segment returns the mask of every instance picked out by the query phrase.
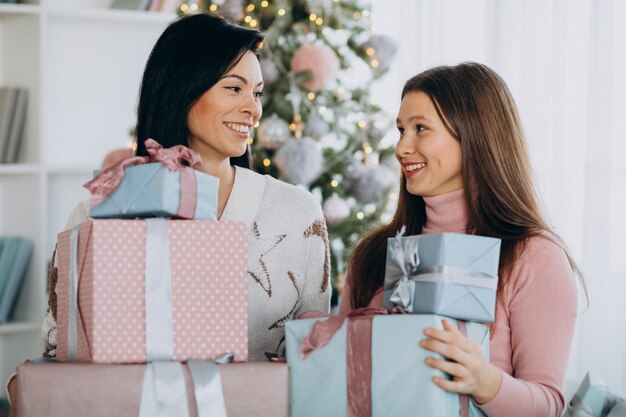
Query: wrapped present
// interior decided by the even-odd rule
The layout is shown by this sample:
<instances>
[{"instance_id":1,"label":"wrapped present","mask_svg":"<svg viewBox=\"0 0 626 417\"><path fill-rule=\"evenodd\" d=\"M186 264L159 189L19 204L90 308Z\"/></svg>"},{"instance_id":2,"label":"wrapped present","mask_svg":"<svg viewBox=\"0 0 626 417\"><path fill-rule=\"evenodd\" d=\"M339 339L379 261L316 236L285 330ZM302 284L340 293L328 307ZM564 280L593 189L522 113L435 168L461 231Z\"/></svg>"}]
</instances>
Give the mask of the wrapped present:
<instances>
[{"instance_id":1,"label":"wrapped present","mask_svg":"<svg viewBox=\"0 0 626 417\"><path fill-rule=\"evenodd\" d=\"M62 417L81 416L152 417L157 415L163 417L226 417L272 416L288 417L288 368L286 364L272 363L258 363L214 365L204 361L191 361L184 365L176 362L126 365L113 365L48 362L39 363L27 362L21 365L9 383L11 403L16 417Z\"/></svg>"},{"instance_id":2,"label":"wrapped present","mask_svg":"<svg viewBox=\"0 0 626 417\"><path fill-rule=\"evenodd\" d=\"M609 390L605 381L597 376L588 372L583 379L578 389L569 404L563 417L621 417L626 416L626 399L615 396Z\"/></svg>"},{"instance_id":3,"label":"wrapped present","mask_svg":"<svg viewBox=\"0 0 626 417\"><path fill-rule=\"evenodd\" d=\"M155 360L207 359L226 351L233 351L237 362L247 361L247 229L242 222L147 219L143 220L93 220L59 234L57 250L58 268L56 291L57 295L57 358L66 361L76 360L100 363L139 363Z\"/></svg>"},{"instance_id":4,"label":"wrapped present","mask_svg":"<svg viewBox=\"0 0 626 417\"><path fill-rule=\"evenodd\" d=\"M445 377L443 373L427 366L424 361L428 357L439 357L435 353L422 349L418 343L423 337L423 330L428 327L442 328L441 317L436 315L398 314L386 314L402 312L400 308L392 309L355 309L346 319L336 316L325 320L307 319L287 322L285 331L287 361L290 367L290 404L291 416L303 417L312 416L338 417L355 416L363 417L370 416L458 417L462 411L468 416L484 416L467 396L448 392L436 386L431 379L434 375ZM486 357L489 353L489 331L483 324L449 321L465 330L468 337L481 346Z\"/></svg>"},{"instance_id":5,"label":"wrapped present","mask_svg":"<svg viewBox=\"0 0 626 417\"><path fill-rule=\"evenodd\" d=\"M128 158L101 172L92 180L85 185L92 195L90 218L127 218L172 217L181 219L216 220L217 204L218 178L196 171L192 167L202 162L199 154L181 145L166 149L153 140L149 138L146 142L146 148L150 156ZM183 161L187 161L190 166L183 165Z\"/></svg>"},{"instance_id":6,"label":"wrapped present","mask_svg":"<svg viewBox=\"0 0 626 417\"><path fill-rule=\"evenodd\" d=\"M384 289L384 306L388 308L398 305L410 313L437 314L457 319L481 322L493 322L498 278L500 239L464 234L444 233L435 235L400 236L388 239Z\"/></svg>"}]
</instances>

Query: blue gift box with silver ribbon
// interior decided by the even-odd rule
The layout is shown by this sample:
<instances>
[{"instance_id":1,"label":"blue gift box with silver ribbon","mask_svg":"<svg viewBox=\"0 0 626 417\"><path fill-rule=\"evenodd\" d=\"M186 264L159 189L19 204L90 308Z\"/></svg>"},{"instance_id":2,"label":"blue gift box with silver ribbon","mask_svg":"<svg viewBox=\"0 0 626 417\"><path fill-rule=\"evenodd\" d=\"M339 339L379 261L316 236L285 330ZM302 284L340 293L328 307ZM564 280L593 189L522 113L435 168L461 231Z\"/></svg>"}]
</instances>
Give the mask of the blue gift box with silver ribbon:
<instances>
[{"instance_id":1,"label":"blue gift box with silver ribbon","mask_svg":"<svg viewBox=\"0 0 626 417\"><path fill-rule=\"evenodd\" d=\"M384 289L384 307L400 306L408 313L423 313L437 314L457 319L481 322L494 322L494 316L497 285L500 248L500 239L473 235L450 233L433 235L398 236L388 239Z\"/></svg>"}]
</instances>

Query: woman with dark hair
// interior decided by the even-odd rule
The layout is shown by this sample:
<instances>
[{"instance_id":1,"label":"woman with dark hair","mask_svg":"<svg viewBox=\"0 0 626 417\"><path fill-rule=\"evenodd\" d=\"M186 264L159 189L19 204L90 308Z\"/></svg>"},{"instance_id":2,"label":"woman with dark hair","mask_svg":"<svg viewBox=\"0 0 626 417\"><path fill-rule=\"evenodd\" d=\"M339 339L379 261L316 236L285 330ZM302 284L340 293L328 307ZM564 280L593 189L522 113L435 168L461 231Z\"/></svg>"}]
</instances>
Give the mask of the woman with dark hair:
<instances>
[{"instance_id":1,"label":"woman with dark hair","mask_svg":"<svg viewBox=\"0 0 626 417\"><path fill-rule=\"evenodd\" d=\"M432 68L408 80L404 87L397 122L400 135L396 148L396 156L402 167L400 194L397 209L390 223L369 234L356 247L349 263L348 278L341 302L340 315L359 307L381 307L382 303L387 238L392 237L405 225L407 235L430 234L449 232L474 234L498 238L502 240L495 321L491 327L490 361L483 357L480 348L444 320L443 330L427 329L420 346L443 356L449 360L427 359L427 365L451 375L451 381L434 376L433 383L450 392L469 394L489 417L540 417L561 416L564 405L562 389L577 313L577 300L574 273L581 274L562 241L547 223L541 213L531 176L531 170L520 119L512 97L503 80L492 70L481 64L465 63L459 65Z\"/></svg>"},{"instance_id":2,"label":"woman with dark hair","mask_svg":"<svg viewBox=\"0 0 626 417\"><path fill-rule=\"evenodd\" d=\"M249 141L253 127L261 117L262 76L256 51L264 37L258 31L240 27L216 16L200 14L179 19L170 25L156 42L145 68L139 97L137 129L137 155L147 155L144 140L153 138L166 148L181 144L195 150L203 159L202 165L196 169L219 178L218 219L244 221L248 226L248 324L249 358L253 361L272 359L284 355L284 322L306 311L329 312L330 294L330 268L327 232L320 206L310 193L299 188L251 171ZM53 355L56 343L55 318L49 313L44 324L43 334ZM83 202L75 209L66 225L68 229L88 220L89 202Z\"/></svg>"}]
</instances>

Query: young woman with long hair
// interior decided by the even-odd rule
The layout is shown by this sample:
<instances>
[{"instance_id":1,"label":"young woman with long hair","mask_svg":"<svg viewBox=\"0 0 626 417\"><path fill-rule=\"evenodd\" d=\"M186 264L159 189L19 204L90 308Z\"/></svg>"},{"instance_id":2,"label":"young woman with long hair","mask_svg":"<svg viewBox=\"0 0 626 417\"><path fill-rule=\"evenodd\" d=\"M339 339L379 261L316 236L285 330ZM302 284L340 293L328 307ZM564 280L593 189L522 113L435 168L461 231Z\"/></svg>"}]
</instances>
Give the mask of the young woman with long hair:
<instances>
[{"instance_id":1,"label":"young woman with long hair","mask_svg":"<svg viewBox=\"0 0 626 417\"><path fill-rule=\"evenodd\" d=\"M447 391L469 394L489 417L560 417L565 403L562 388L577 315L576 274L581 275L562 241L542 216L533 182L521 122L513 99L504 81L491 68L475 63L464 64L432 68L413 77L404 86L397 121L399 136L395 154L402 167L401 184L398 205L392 220L363 239L355 249L348 265L348 277L341 302L340 315L359 307L381 307L382 303L387 238L392 237L405 225L407 235L432 234L450 232L474 234L502 239L495 321L491 327L490 360L484 359L479 347L444 320L443 330L427 329L420 345L449 359L444 361L429 357L427 365L452 375L450 380L434 377L433 382Z\"/></svg>"}]
</instances>

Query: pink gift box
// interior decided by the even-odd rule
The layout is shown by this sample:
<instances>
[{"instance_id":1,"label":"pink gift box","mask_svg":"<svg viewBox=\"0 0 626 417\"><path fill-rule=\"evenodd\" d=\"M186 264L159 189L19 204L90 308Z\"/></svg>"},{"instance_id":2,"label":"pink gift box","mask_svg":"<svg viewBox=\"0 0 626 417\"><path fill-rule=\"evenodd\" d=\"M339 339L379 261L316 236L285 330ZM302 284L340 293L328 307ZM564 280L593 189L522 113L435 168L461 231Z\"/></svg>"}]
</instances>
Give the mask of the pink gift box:
<instances>
[{"instance_id":1,"label":"pink gift box","mask_svg":"<svg viewBox=\"0 0 626 417\"><path fill-rule=\"evenodd\" d=\"M8 390L13 412L16 417L71 417L75 416L106 417L138 417L140 409L146 364L119 365L86 364L46 362L42 363L24 362L8 382ZM289 371L286 363L256 363L218 365L225 407L228 417L251 417L258 416L289 417ZM197 417L196 401L188 368L184 366L184 373L189 413L189 417Z\"/></svg>"},{"instance_id":2,"label":"pink gift box","mask_svg":"<svg viewBox=\"0 0 626 417\"><path fill-rule=\"evenodd\" d=\"M173 360L209 359L228 351L234 352L235 362L247 361L247 232L244 222L170 220L166 222L169 244L171 279L172 318ZM145 263L146 225L143 220L94 220L80 225L77 261L78 279L77 324L78 341L77 360L98 363L146 363ZM68 327L70 258L70 230L58 234L57 331L57 359L68 361Z\"/></svg>"}]
</instances>

